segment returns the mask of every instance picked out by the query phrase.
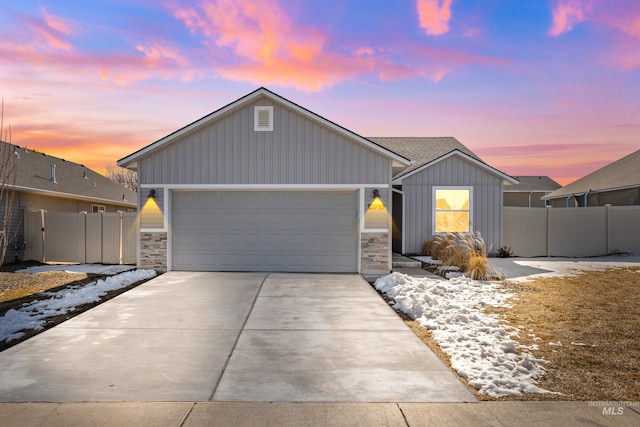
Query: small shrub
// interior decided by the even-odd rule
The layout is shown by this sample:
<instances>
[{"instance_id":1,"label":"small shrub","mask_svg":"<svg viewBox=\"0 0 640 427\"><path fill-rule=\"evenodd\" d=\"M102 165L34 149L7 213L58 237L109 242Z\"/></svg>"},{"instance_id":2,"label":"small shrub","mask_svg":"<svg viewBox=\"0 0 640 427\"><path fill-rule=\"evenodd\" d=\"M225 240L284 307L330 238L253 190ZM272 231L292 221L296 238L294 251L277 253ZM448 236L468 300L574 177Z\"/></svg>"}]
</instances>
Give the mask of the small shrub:
<instances>
[{"instance_id":1,"label":"small shrub","mask_svg":"<svg viewBox=\"0 0 640 427\"><path fill-rule=\"evenodd\" d=\"M502 258L509 258L514 256L511 248L506 246L502 246L498 251L497 253L497 257Z\"/></svg>"},{"instance_id":2,"label":"small shrub","mask_svg":"<svg viewBox=\"0 0 640 427\"><path fill-rule=\"evenodd\" d=\"M446 266L456 266L473 280L490 280L494 278L501 278L499 272L489 264L485 242L480 233L476 232L474 233L449 233L437 235L432 241L425 242L422 249L429 255L438 260L442 261L442 266L438 269L442 273L446 272Z\"/></svg>"}]
</instances>

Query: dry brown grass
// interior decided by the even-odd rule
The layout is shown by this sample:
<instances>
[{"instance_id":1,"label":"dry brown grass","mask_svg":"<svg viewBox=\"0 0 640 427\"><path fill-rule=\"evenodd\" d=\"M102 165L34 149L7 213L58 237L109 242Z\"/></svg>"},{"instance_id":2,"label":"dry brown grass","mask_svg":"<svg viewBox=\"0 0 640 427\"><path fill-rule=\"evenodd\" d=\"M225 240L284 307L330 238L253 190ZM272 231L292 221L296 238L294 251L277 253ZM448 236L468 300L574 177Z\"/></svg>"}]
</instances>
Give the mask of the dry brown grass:
<instances>
[{"instance_id":1,"label":"dry brown grass","mask_svg":"<svg viewBox=\"0 0 640 427\"><path fill-rule=\"evenodd\" d=\"M542 358L549 362L545 366L546 374L537 385L562 395L527 395L518 400L605 400L640 401L640 339L638 326L640 318L640 268L624 269L620 268L597 272L587 272L575 277L547 278L521 284L506 284L516 296L512 308L491 309L500 314L513 327L523 326L522 331L517 339L523 345L538 345L539 349L531 351L534 356ZM559 342L563 345L549 345Z\"/></svg>"},{"instance_id":2,"label":"dry brown grass","mask_svg":"<svg viewBox=\"0 0 640 427\"><path fill-rule=\"evenodd\" d=\"M492 308L487 310L501 315L504 321L514 327L522 326L522 330L516 340L526 346L537 345L539 350L526 350L548 362L542 365L546 372L537 385L554 393L544 394L526 394L522 396L508 396L496 399L480 394L464 380L460 379L480 400L547 400L640 401L640 342L638 331L640 316L640 268L628 268L584 273L579 276L538 279L524 283L505 283L504 285L514 296L512 308ZM451 369L450 358L433 338L428 330L399 311L407 326ZM561 342L562 346L548 344Z\"/></svg>"},{"instance_id":3,"label":"dry brown grass","mask_svg":"<svg viewBox=\"0 0 640 427\"><path fill-rule=\"evenodd\" d=\"M37 274L0 272L0 302L13 300L21 298L74 282L85 279L89 277L86 273L72 273L61 271L52 271Z\"/></svg>"}]
</instances>

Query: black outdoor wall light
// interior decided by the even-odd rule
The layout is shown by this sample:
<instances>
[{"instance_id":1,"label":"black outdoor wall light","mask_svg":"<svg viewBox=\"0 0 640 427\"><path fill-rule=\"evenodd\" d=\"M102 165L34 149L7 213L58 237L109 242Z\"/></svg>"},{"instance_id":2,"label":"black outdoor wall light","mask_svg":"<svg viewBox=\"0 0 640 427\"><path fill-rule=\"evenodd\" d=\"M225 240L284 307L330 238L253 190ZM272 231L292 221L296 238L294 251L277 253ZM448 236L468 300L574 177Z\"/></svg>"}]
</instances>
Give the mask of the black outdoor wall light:
<instances>
[{"instance_id":1,"label":"black outdoor wall light","mask_svg":"<svg viewBox=\"0 0 640 427\"><path fill-rule=\"evenodd\" d=\"M373 199L381 197L380 196L380 194L378 189L374 189L372 193Z\"/></svg>"},{"instance_id":2,"label":"black outdoor wall light","mask_svg":"<svg viewBox=\"0 0 640 427\"><path fill-rule=\"evenodd\" d=\"M148 198L155 198L156 192L156 190L155 189L151 189L148 194Z\"/></svg>"}]
</instances>

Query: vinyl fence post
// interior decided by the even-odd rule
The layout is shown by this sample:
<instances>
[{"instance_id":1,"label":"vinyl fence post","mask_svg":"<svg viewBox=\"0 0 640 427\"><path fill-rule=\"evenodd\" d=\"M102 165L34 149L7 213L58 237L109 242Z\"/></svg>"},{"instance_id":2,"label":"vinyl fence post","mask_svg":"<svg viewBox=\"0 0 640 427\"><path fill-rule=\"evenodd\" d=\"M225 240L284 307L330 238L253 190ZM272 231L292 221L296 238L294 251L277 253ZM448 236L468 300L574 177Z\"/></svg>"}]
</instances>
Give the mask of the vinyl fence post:
<instances>
[{"instance_id":1,"label":"vinyl fence post","mask_svg":"<svg viewBox=\"0 0 640 427\"><path fill-rule=\"evenodd\" d=\"M123 237L124 230L124 226L123 222L124 218L124 214L122 211L118 211L119 215L119 264L123 264L123 251L124 235Z\"/></svg>"},{"instance_id":2,"label":"vinyl fence post","mask_svg":"<svg viewBox=\"0 0 640 427\"><path fill-rule=\"evenodd\" d=\"M40 209L41 229L41 241L42 245L41 258L41 262L46 262L46 242L45 221L45 211L42 209Z\"/></svg>"}]
</instances>

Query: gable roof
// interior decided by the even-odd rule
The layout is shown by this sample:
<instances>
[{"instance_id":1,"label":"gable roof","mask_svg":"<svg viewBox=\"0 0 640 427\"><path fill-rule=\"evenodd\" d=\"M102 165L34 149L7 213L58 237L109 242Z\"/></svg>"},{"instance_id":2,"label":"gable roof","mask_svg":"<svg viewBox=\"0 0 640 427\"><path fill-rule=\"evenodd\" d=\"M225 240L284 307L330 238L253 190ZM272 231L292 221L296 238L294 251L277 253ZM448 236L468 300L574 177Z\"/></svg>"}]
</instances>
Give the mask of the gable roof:
<instances>
[{"instance_id":1,"label":"gable roof","mask_svg":"<svg viewBox=\"0 0 640 427\"><path fill-rule=\"evenodd\" d=\"M518 185L505 191L518 192L551 192L562 187L559 183L547 176L517 176L513 178L518 179L519 183Z\"/></svg>"},{"instance_id":2,"label":"gable roof","mask_svg":"<svg viewBox=\"0 0 640 427\"><path fill-rule=\"evenodd\" d=\"M82 165L46 154L0 141L0 150L10 150L15 157L16 163L16 182L14 186L15 190L46 195L121 205L135 208L137 204L137 193ZM52 182L52 165L56 165L55 170L56 182Z\"/></svg>"},{"instance_id":3,"label":"gable roof","mask_svg":"<svg viewBox=\"0 0 640 427\"><path fill-rule=\"evenodd\" d=\"M157 150L182 136L215 120L230 111L261 96L265 96L292 109L297 112L310 119L318 122L351 139L355 140L359 143L372 149L393 160L395 164L406 165L410 165L410 160L396 152L380 145L345 128L317 114L274 93L263 87L261 87L256 90L199 119L184 127L121 159L116 163L120 166L134 170L137 168L137 161L148 154Z\"/></svg>"},{"instance_id":4,"label":"gable roof","mask_svg":"<svg viewBox=\"0 0 640 427\"><path fill-rule=\"evenodd\" d=\"M393 178L395 183L437 163L454 155L461 157L471 162L493 174L502 178L506 184L517 184L517 180L485 163L474 153L454 137L369 137L369 139L394 151L399 153L412 160L412 164L395 174Z\"/></svg>"},{"instance_id":5,"label":"gable roof","mask_svg":"<svg viewBox=\"0 0 640 427\"><path fill-rule=\"evenodd\" d=\"M603 192L636 187L640 187L640 149L571 183L543 197L543 199L551 199L567 197L571 195L581 195L587 192Z\"/></svg>"}]
</instances>

